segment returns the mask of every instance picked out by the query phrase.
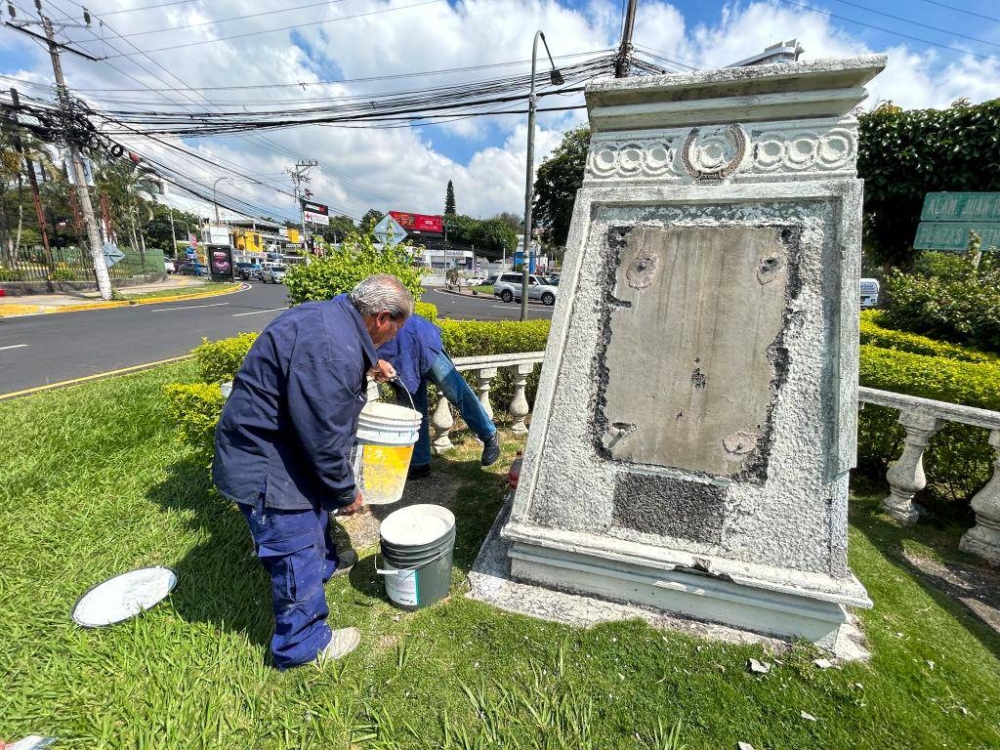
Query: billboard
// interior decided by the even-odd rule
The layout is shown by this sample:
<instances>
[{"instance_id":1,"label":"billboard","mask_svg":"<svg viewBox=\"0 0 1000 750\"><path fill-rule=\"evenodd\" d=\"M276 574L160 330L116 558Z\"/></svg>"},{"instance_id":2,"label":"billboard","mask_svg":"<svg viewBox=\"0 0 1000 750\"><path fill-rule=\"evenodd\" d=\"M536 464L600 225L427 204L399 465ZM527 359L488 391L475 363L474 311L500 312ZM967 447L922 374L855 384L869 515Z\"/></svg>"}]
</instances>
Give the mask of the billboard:
<instances>
[{"instance_id":1,"label":"billboard","mask_svg":"<svg viewBox=\"0 0 1000 750\"><path fill-rule=\"evenodd\" d=\"M388 214L396 221L409 233L420 232L435 233L439 234L443 233L442 216L437 216L417 214L394 211L389 211Z\"/></svg>"},{"instance_id":2,"label":"billboard","mask_svg":"<svg viewBox=\"0 0 1000 750\"><path fill-rule=\"evenodd\" d=\"M304 222L328 226L329 224L329 206L302 199L301 204Z\"/></svg>"}]
</instances>

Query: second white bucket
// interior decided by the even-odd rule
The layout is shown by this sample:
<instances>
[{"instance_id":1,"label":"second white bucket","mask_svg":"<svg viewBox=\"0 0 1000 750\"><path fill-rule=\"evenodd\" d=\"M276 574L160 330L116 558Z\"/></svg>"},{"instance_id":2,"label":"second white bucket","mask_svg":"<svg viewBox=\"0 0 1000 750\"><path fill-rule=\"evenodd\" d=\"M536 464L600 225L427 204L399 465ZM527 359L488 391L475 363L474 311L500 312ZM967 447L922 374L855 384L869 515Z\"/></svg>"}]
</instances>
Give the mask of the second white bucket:
<instances>
[{"instance_id":1,"label":"second white bucket","mask_svg":"<svg viewBox=\"0 0 1000 750\"><path fill-rule=\"evenodd\" d=\"M422 416L418 411L402 406L379 402L368 402L359 416L357 436L359 447L358 453L357 480L367 504L374 505L395 503L402 497L414 445L418 439Z\"/></svg>"}]
</instances>

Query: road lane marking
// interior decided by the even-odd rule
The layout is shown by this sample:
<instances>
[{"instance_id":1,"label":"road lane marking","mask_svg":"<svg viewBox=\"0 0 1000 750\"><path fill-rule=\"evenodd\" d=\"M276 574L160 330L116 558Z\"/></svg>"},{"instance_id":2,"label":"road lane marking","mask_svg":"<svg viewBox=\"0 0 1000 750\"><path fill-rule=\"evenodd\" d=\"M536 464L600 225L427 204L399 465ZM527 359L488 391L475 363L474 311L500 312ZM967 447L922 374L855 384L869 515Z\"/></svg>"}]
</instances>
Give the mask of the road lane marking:
<instances>
[{"instance_id":1,"label":"road lane marking","mask_svg":"<svg viewBox=\"0 0 1000 750\"><path fill-rule=\"evenodd\" d=\"M238 317L254 315L287 310L289 308L284 307L278 308L248 312L233 314L232 318L233 317Z\"/></svg>"},{"instance_id":2,"label":"road lane marking","mask_svg":"<svg viewBox=\"0 0 1000 750\"><path fill-rule=\"evenodd\" d=\"M56 389L80 384L95 380L142 371L157 366L191 359L193 355L189 354L176 357L164 359L139 365L104 372L44 385L4 394L0 394L0 402L9 399L21 396L25 396Z\"/></svg>"},{"instance_id":3,"label":"road lane marking","mask_svg":"<svg viewBox=\"0 0 1000 750\"><path fill-rule=\"evenodd\" d=\"M12 349L23 348L30 345L24 344L16 344L18 345L0 346L0 351Z\"/></svg>"},{"instance_id":4,"label":"road lane marking","mask_svg":"<svg viewBox=\"0 0 1000 750\"><path fill-rule=\"evenodd\" d=\"M185 306L168 308L163 308L152 310L152 312L161 312L181 310L198 309L223 306L227 306L231 303L225 302L219 303L200 305Z\"/></svg>"}]
</instances>

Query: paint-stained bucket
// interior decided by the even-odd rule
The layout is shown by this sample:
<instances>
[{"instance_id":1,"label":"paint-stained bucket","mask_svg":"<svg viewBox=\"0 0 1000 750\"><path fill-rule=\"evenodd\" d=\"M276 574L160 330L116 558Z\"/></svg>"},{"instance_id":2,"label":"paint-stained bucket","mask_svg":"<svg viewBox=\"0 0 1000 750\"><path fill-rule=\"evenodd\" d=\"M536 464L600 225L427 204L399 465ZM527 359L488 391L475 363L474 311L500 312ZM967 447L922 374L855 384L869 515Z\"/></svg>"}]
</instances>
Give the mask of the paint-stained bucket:
<instances>
[{"instance_id":1,"label":"paint-stained bucket","mask_svg":"<svg viewBox=\"0 0 1000 750\"><path fill-rule=\"evenodd\" d=\"M449 593L455 536L455 518L451 512L440 506L429 504L408 506L391 514L382 523L380 531L381 560L376 559L376 570L384 579L389 600L402 609L413 610L428 606L446 597Z\"/></svg>"},{"instance_id":2,"label":"paint-stained bucket","mask_svg":"<svg viewBox=\"0 0 1000 750\"><path fill-rule=\"evenodd\" d=\"M378 402L369 402L363 409L359 417L357 436L359 459L357 479L367 504L376 505L393 503L401 499L414 446L418 438L422 417L421 413L406 407Z\"/></svg>"}]
</instances>

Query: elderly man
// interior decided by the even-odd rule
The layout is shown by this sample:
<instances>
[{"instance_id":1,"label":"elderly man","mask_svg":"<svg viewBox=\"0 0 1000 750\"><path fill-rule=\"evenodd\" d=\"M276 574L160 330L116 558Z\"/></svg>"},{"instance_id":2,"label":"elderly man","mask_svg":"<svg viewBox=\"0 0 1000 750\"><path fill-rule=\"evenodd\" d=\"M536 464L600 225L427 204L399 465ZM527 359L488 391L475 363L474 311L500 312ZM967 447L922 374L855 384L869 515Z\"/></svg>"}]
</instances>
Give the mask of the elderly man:
<instances>
[{"instance_id":1,"label":"elderly man","mask_svg":"<svg viewBox=\"0 0 1000 750\"><path fill-rule=\"evenodd\" d=\"M376 347L394 338L413 310L413 297L393 275L375 275L364 280L351 291L329 301L304 303L278 316L256 340L237 375L216 432L213 482L223 494L235 501L246 518L258 558L270 576L275 623L271 649L276 667L282 670L304 663L339 658L356 649L361 633L353 627L332 631L326 623L328 612L323 584L339 570L343 571L356 561L339 558L326 533L330 511L350 513L360 508L363 499L355 484L350 458L359 415L366 401L366 373L381 381L396 376L390 364L377 360Z\"/></svg>"}]
</instances>

